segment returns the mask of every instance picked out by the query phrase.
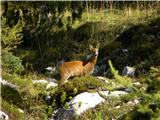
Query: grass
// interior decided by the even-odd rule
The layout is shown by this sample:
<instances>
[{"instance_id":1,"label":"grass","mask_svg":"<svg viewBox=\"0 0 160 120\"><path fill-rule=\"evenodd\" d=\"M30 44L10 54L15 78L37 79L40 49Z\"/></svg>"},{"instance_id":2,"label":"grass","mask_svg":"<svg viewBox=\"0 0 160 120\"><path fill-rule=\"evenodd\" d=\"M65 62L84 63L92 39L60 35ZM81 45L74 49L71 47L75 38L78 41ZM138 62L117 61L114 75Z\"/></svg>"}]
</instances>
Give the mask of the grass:
<instances>
[{"instance_id":1,"label":"grass","mask_svg":"<svg viewBox=\"0 0 160 120\"><path fill-rule=\"evenodd\" d=\"M4 103L2 104L1 105L1 109L3 112L7 112L5 113L9 115L9 119L16 120L23 120L21 119L25 120L27 116L26 117L25 113L22 113L20 112L18 107L14 105L9 103L6 101L4 101L1 97L1 103Z\"/></svg>"},{"instance_id":2,"label":"grass","mask_svg":"<svg viewBox=\"0 0 160 120\"><path fill-rule=\"evenodd\" d=\"M59 106L61 106L61 101L64 104L78 94L86 91L90 91L95 92L99 88L113 90L119 87L128 86L128 84L132 86L133 79L129 78L125 78L117 75L114 79L121 79L119 80L108 79L112 82L116 82L114 87L110 84L107 86L103 85L105 84L92 76L86 77L76 77L71 80L61 89L55 88L49 91L45 91L45 85L33 85L32 80L40 79L44 79L47 77L44 75L40 75L33 70L30 72L26 70L25 75L9 74L2 71L2 78L18 86L18 92L21 96L23 101L24 113L19 113L18 109L19 107L13 104L13 103L6 99L4 100L2 97L2 109L9 115L11 119L15 120L30 119L28 120L37 119L47 119L55 109ZM157 17L156 8L155 10L152 8L147 10L147 12L139 9L128 9L124 10L119 10L115 9L111 10L103 10L99 11L95 10L91 10L91 12L83 12L81 20L77 20L73 25L74 33L78 29L83 25L84 25L88 22L92 22L94 24L89 24L89 29L92 32L84 31L91 34L91 38L88 40L89 42L84 41L80 47L77 48L81 49L76 53L68 55L74 59L83 57L86 52L77 53L82 50L86 51L86 43L93 43L97 40L101 41L101 48L103 51L100 56L103 57L107 56L108 52L112 53L113 51L107 49L109 48L103 49L103 48L111 43L113 48L113 50L121 46L120 45L119 42L116 46L114 41L117 37L119 35L126 30L135 25L143 23L144 24L148 24L150 20L151 20ZM90 119L94 119L98 120L107 119L113 119L111 118L117 119L126 112L126 113L130 111L133 107L122 103L125 101L131 100L134 98L141 96L144 91L146 90L147 86L146 79L145 81L142 77L143 85L140 89L139 95L137 92L124 97L120 100L118 99L111 99L113 100L108 99L104 104L98 106L94 109L90 110L85 113L80 117L77 117L77 119L83 119L81 120ZM36 61L37 57L37 51L33 51L28 50L19 52L17 50L17 55L23 58L27 61L32 61L30 62ZM58 56L63 56L64 52L60 52L63 48L56 50L51 45L48 51L44 51L45 55L52 55L53 58ZM62 47L64 43L66 48L69 41L71 46L77 46L80 44L75 40L77 40L77 36L73 39L70 33L63 43L59 43ZM47 95L51 95L52 99L50 103L46 103L43 98ZM71 14L67 11L64 16L62 22L63 20L66 26L67 23L67 18ZM114 109L115 106L121 103L122 107L118 109ZM44 59L47 61L48 58L44 57L41 64L44 64ZM57 31L55 32L60 31L60 28L55 29L51 32ZM68 53L68 49L73 48L71 47L64 51ZM51 58L51 62L56 62ZM11 93L13 96L14 98L15 93ZM60 40L62 37L57 36ZM27 63L30 65L32 67L31 63ZM113 43L116 47L113 47ZM13 102L19 102L16 100ZM84 32L83 30L79 32ZM67 29L62 28L63 30Z\"/></svg>"}]
</instances>

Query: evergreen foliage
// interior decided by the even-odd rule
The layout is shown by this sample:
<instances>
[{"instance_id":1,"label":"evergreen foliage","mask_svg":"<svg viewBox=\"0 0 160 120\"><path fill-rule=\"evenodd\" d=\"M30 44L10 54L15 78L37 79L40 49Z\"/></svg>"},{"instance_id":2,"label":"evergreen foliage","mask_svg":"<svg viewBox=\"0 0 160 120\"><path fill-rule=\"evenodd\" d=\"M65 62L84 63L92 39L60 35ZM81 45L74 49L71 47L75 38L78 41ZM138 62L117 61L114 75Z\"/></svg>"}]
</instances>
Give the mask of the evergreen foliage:
<instances>
[{"instance_id":1,"label":"evergreen foliage","mask_svg":"<svg viewBox=\"0 0 160 120\"><path fill-rule=\"evenodd\" d=\"M5 69L6 72L13 73L20 73L24 71L24 68L22 64L22 60L18 57L14 56L12 53L8 52L3 52L2 55L2 68Z\"/></svg>"}]
</instances>

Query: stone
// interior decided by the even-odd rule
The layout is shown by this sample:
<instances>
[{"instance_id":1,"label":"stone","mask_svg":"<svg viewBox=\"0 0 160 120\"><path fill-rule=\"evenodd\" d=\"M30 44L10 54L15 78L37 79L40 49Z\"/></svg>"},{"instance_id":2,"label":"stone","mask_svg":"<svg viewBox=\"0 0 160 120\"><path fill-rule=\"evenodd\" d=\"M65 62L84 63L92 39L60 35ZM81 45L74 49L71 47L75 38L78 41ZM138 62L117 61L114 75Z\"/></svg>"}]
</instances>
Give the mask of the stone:
<instances>
[{"instance_id":1,"label":"stone","mask_svg":"<svg viewBox=\"0 0 160 120\"><path fill-rule=\"evenodd\" d=\"M48 120L73 120L75 114L80 115L86 111L87 110L91 108L93 108L97 105L105 101L105 99L100 96L97 92L93 93L86 92L82 93L76 96L68 103L69 105L69 109L65 109L64 107L62 108L60 108L53 112L52 117L54 117Z\"/></svg>"},{"instance_id":2,"label":"stone","mask_svg":"<svg viewBox=\"0 0 160 120\"><path fill-rule=\"evenodd\" d=\"M49 78L51 77L48 78L49 82L59 83L58 82L55 78Z\"/></svg>"},{"instance_id":3,"label":"stone","mask_svg":"<svg viewBox=\"0 0 160 120\"><path fill-rule=\"evenodd\" d=\"M100 96L97 92L95 93L83 92L85 93L82 93L73 98L69 103L70 107L71 106L70 108L73 108L76 114L80 115L82 113L91 108L93 108L97 105L105 101L105 99Z\"/></svg>"},{"instance_id":4,"label":"stone","mask_svg":"<svg viewBox=\"0 0 160 120\"><path fill-rule=\"evenodd\" d=\"M100 94L107 97L118 97L122 95L129 94L127 92L123 91L111 91L113 92L107 91L99 91Z\"/></svg>"},{"instance_id":5,"label":"stone","mask_svg":"<svg viewBox=\"0 0 160 120\"><path fill-rule=\"evenodd\" d=\"M58 86L58 84L53 82L49 82L46 87L46 91L47 90L51 88L55 88L54 87Z\"/></svg>"},{"instance_id":6,"label":"stone","mask_svg":"<svg viewBox=\"0 0 160 120\"><path fill-rule=\"evenodd\" d=\"M135 68L133 67L125 66L122 72L122 76L127 76L134 77L135 75Z\"/></svg>"},{"instance_id":7,"label":"stone","mask_svg":"<svg viewBox=\"0 0 160 120\"><path fill-rule=\"evenodd\" d=\"M51 74L52 73L56 72L56 67L52 67L50 66L44 69L48 70Z\"/></svg>"},{"instance_id":8,"label":"stone","mask_svg":"<svg viewBox=\"0 0 160 120\"><path fill-rule=\"evenodd\" d=\"M13 89L17 90L18 87L15 85L1 78L0 77L0 81L1 85L8 86Z\"/></svg>"},{"instance_id":9,"label":"stone","mask_svg":"<svg viewBox=\"0 0 160 120\"><path fill-rule=\"evenodd\" d=\"M45 98L45 101L49 101L51 98L50 94L49 96L48 94Z\"/></svg>"},{"instance_id":10,"label":"stone","mask_svg":"<svg viewBox=\"0 0 160 120\"><path fill-rule=\"evenodd\" d=\"M46 80L33 80L33 84L45 84L49 82Z\"/></svg>"},{"instance_id":11,"label":"stone","mask_svg":"<svg viewBox=\"0 0 160 120\"><path fill-rule=\"evenodd\" d=\"M20 113L24 113L24 111L23 110L19 108L18 110Z\"/></svg>"},{"instance_id":12,"label":"stone","mask_svg":"<svg viewBox=\"0 0 160 120\"><path fill-rule=\"evenodd\" d=\"M132 84L136 86L141 86L141 83L140 82L136 82Z\"/></svg>"},{"instance_id":13,"label":"stone","mask_svg":"<svg viewBox=\"0 0 160 120\"><path fill-rule=\"evenodd\" d=\"M9 118L7 114L2 111L0 111L0 120L9 120Z\"/></svg>"},{"instance_id":14,"label":"stone","mask_svg":"<svg viewBox=\"0 0 160 120\"><path fill-rule=\"evenodd\" d=\"M109 95L109 91L99 91L99 94L107 97Z\"/></svg>"},{"instance_id":15,"label":"stone","mask_svg":"<svg viewBox=\"0 0 160 120\"><path fill-rule=\"evenodd\" d=\"M104 77L98 76L97 78L103 81L107 84L109 84L109 81Z\"/></svg>"},{"instance_id":16,"label":"stone","mask_svg":"<svg viewBox=\"0 0 160 120\"><path fill-rule=\"evenodd\" d=\"M114 97L118 97L129 93L125 92L126 91L112 91L114 92L110 92L109 95L109 96Z\"/></svg>"},{"instance_id":17,"label":"stone","mask_svg":"<svg viewBox=\"0 0 160 120\"><path fill-rule=\"evenodd\" d=\"M135 99L126 103L129 105L134 106L140 103L140 100L139 99Z\"/></svg>"}]
</instances>

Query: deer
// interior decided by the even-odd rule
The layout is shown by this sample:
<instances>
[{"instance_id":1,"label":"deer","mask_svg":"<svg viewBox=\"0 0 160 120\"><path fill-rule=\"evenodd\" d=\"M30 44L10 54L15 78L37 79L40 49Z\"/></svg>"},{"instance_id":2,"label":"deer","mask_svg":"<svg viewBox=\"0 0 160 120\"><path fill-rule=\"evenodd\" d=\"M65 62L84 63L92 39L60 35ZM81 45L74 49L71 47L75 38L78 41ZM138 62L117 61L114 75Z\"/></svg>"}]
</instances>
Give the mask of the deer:
<instances>
[{"instance_id":1,"label":"deer","mask_svg":"<svg viewBox=\"0 0 160 120\"><path fill-rule=\"evenodd\" d=\"M60 80L58 84L59 87L63 86L68 80L70 77L81 76L88 76L92 74L94 70L94 67L97 61L99 46L101 45L98 43L95 48L91 45L89 45L90 51L91 51L90 58L88 60L84 61L80 61L80 60L65 62L59 66L59 70Z\"/></svg>"}]
</instances>

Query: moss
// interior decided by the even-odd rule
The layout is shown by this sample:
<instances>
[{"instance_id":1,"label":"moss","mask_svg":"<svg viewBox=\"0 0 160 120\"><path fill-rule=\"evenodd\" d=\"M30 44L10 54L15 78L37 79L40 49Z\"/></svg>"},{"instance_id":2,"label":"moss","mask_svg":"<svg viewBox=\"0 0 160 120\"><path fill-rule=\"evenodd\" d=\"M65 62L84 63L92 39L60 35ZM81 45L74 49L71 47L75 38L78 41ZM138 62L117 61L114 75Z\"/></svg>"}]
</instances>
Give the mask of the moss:
<instances>
[{"instance_id":1,"label":"moss","mask_svg":"<svg viewBox=\"0 0 160 120\"><path fill-rule=\"evenodd\" d=\"M83 93L81 92L91 91L93 92L94 90L94 92L98 90L99 89L106 89L106 87L104 86L106 86L104 82L100 80L95 77L91 76L87 76L89 77L76 77L71 80L68 81L63 87L59 88L54 92L53 92L51 96L54 96L52 97L56 98L57 105L61 105L60 99L63 98L63 103L65 103L65 102L70 100L70 98L72 98L78 94ZM65 100L63 96L64 96L64 93L66 93L66 95Z\"/></svg>"}]
</instances>

